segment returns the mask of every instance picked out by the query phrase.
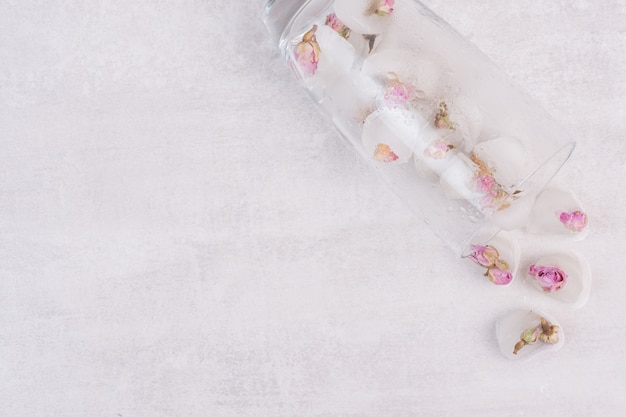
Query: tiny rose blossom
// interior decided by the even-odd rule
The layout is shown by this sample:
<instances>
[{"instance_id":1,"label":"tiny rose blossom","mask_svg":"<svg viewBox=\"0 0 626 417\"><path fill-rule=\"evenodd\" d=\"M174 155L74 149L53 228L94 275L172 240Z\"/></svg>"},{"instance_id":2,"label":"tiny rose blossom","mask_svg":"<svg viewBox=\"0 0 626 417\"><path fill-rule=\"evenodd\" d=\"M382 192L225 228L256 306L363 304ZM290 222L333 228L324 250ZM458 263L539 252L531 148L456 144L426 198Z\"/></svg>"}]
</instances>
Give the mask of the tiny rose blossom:
<instances>
[{"instance_id":1,"label":"tiny rose blossom","mask_svg":"<svg viewBox=\"0 0 626 417\"><path fill-rule=\"evenodd\" d=\"M487 193L492 193L496 185L495 180L493 176L480 170L476 177L475 189L480 192Z\"/></svg>"},{"instance_id":2,"label":"tiny rose blossom","mask_svg":"<svg viewBox=\"0 0 626 417\"><path fill-rule=\"evenodd\" d=\"M402 82L395 73L389 73L388 75L389 79L384 88L384 97L385 103L389 106L393 106L403 104L409 102L416 96L412 85Z\"/></svg>"},{"instance_id":3,"label":"tiny rose blossom","mask_svg":"<svg viewBox=\"0 0 626 417\"><path fill-rule=\"evenodd\" d=\"M520 337L520 341L515 345L514 349L513 354L517 355L517 354L523 347L527 345L536 343L539 339L541 335L542 331L542 326L538 324L537 326L529 328L523 331Z\"/></svg>"},{"instance_id":4,"label":"tiny rose blossom","mask_svg":"<svg viewBox=\"0 0 626 417\"><path fill-rule=\"evenodd\" d=\"M448 144L442 140L434 140L429 146L425 152L425 155L433 158L434 159L442 159L446 157L449 150L454 149L454 146Z\"/></svg>"},{"instance_id":5,"label":"tiny rose blossom","mask_svg":"<svg viewBox=\"0 0 626 417\"><path fill-rule=\"evenodd\" d=\"M341 36L346 39L348 39L351 33L351 29L346 26L336 15L335 13L330 13L332 14L327 15L325 23L328 26L336 32Z\"/></svg>"},{"instance_id":6,"label":"tiny rose blossom","mask_svg":"<svg viewBox=\"0 0 626 417\"><path fill-rule=\"evenodd\" d=\"M542 333L542 329L541 325L537 325L537 326L527 329L521 334L520 339L524 341L527 344L534 344L538 340L541 333Z\"/></svg>"},{"instance_id":7,"label":"tiny rose blossom","mask_svg":"<svg viewBox=\"0 0 626 417\"><path fill-rule=\"evenodd\" d=\"M395 0L370 0L369 6L366 12L366 15L370 15L375 14L379 16L386 16L390 14L394 11L393 7L394 7Z\"/></svg>"},{"instance_id":8,"label":"tiny rose blossom","mask_svg":"<svg viewBox=\"0 0 626 417\"><path fill-rule=\"evenodd\" d=\"M304 34L302 41L297 44L294 49L294 55L295 59L305 76L312 76L317 70L320 53L320 49L315 37L315 33L317 29L317 25L314 25L311 30Z\"/></svg>"},{"instance_id":9,"label":"tiny rose blossom","mask_svg":"<svg viewBox=\"0 0 626 417\"><path fill-rule=\"evenodd\" d=\"M437 112L435 115L434 124L437 128L443 129L443 128L451 130L455 130L455 125L450 119L446 102L442 101L439 105Z\"/></svg>"},{"instance_id":10,"label":"tiny rose blossom","mask_svg":"<svg viewBox=\"0 0 626 417\"><path fill-rule=\"evenodd\" d=\"M499 253L496 248L488 245L487 246L477 245L472 245L471 248L472 252L469 257L476 263L481 266L486 267L490 267L494 265L499 256Z\"/></svg>"},{"instance_id":11,"label":"tiny rose blossom","mask_svg":"<svg viewBox=\"0 0 626 417\"><path fill-rule=\"evenodd\" d=\"M538 340L545 344L555 344L559 342L559 335L558 337L559 326L553 325L543 317L540 317L540 324L537 326L529 328L523 331L520 337L520 341L514 346L513 354L516 355L522 348L528 344L534 344Z\"/></svg>"},{"instance_id":12,"label":"tiny rose blossom","mask_svg":"<svg viewBox=\"0 0 626 417\"><path fill-rule=\"evenodd\" d=\"M379 143L375 149L373 157L377 160L383 162L391 162L395 161L399 158L392 150L389 145Z\"/></svg>"},{"instance_id":13,"label":"tiny rose blossom","mask_svg":"<svg viewBox=\"0 0 626 417\"><path fill-rule=\"evenodd\" d=\"M563 212L559 214L559 219L567 229L573 232L581 232L587 225L587 215L583 212L578 210L571 212Z\"/></svg>"},{"instance_id":14,"label":"tiny rose blossom","mask_svg":"<svg viewBox=\"0 0 626 417\"><path fill-rule=\"evenodd\" d=\"M495 266L488 269L487 276L490 281L496 285L506 285L512 282L513 277L511 272L506 270L502 270Z\"/></svg>"},{"instance_id":15,"label":"tiny rose blossom","mask_svg":"<svg viewBox=\"0 0 626 417\"><path fill-rule=\"evenodd\" d=\"M564 271L557 267L545 266L531 265L529 269L529 275L535 277L542 289L546 292L558 291L566 284L568 276Z\"/></svg>"}]
</instances>

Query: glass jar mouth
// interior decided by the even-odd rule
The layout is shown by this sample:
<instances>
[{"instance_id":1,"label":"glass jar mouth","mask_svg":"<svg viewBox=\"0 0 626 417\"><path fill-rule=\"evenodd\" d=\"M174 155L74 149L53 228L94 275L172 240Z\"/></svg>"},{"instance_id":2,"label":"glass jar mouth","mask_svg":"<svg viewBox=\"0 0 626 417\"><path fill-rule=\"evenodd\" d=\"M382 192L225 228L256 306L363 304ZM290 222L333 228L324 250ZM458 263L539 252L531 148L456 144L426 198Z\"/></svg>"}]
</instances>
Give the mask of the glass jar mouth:
<instances>
[{"instance_id":1,"label":"glass jar mouth","mask_svg":"<svg viewBox=\"0 0 626 417\"><path fill-rule=\"evenodd\" d=\"M536 194L539 194L559 171L571 156L576 146L576 142L572 140L566 143L550 156L540 165L536 168L514 188L520 190L524 188L524 185L532 183ZM481 227L472 234L461 247L460 254L462 258L468 258L473 252L472 245L477 243L486 244L504 229L495 225L487 217ZM501 204L511 203L514 198L513 194L508 196Z\"/></svg>"}]
</instances>

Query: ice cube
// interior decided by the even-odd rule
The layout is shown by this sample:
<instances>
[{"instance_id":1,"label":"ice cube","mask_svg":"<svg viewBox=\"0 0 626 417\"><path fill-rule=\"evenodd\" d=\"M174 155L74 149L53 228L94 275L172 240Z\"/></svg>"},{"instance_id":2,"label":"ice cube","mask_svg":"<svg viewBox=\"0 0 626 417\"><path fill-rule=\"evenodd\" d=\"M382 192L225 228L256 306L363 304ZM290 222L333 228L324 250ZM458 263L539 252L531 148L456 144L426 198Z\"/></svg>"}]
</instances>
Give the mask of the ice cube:
<instances>
[{"instance_id":1,"label":"ice cube","mask_svg":"<svg viewBox=\"0 0 626 417\"><path fill-rule=\"evenodd\" d=\"M495 180L501 185L505 187L513 187L519 184L523 179L523 168L527 158L527 153L525 147L518 139L511 137L501 137L499 138L486 141L480 143L474 147L473 152L492 169L492 173Z\"/></svg>"},{"instance_id":2,"label":"ice cube","mask_svg":"<svg viewBox=\"0 0 626 417\"><path fill-rule=\"evenodd\" d=\"M340 20L354 32L358 34L378 34L383 33L388 25L392 23L392 16L393 12L384 14L390 9L385 9L381 8L377 14L375 10L375 1L369 0L336 0L334 4L334 9L337 16Z\"/></svg>"},{"instance_id":3,"label":"ice cube","mask_svg":"<svg viewBox=\"0 0 626 417\"><path fill-rule=\"evenodd\" d=\"M369 115L365 121L363 128L362 141L366 154L370 155L374 158L383 162L406 163L411 157L424 122L418 115L407 110L399 108L381 108Z\"/></svg>"},{"instance_id":4,"label":"ice cube","mask_svg":"<svg viewBox=\"0 0 626 417\"><path fill-rule=\"evenodd\" d=\"M503 315L496 323L496 337L501 353L509 359L514 360L528 359L544 352L555 352L562 348L565 342L565 334L561 325L552 317L544 313L530 310L513 310ZM553 344L547 344L538 340L531 344L527 344L523 347L515 355L513 352L520 339L523 332L541 325L540 317L547 320L550 324L558 326L558 342Z\"/></svg>"},{"instance_id":5,"label":"ice cube","mask_svg":"<svg viewBox=\"0 0 626 417\"><path fill-rule=\"evenodd\" d=\"M532 287L545 294L546 296L570 305L574 308L580 308L587 302L590 292L592 276L591 269L587 260L577 253L571 252L558 252L542 257L532 264L538 267L556 267L563 271L567 276L565 283L560 289L548 292L544 291L537 278L530 275L529 270L526 271L526 279Z\"/></svg>"}]
</instances>

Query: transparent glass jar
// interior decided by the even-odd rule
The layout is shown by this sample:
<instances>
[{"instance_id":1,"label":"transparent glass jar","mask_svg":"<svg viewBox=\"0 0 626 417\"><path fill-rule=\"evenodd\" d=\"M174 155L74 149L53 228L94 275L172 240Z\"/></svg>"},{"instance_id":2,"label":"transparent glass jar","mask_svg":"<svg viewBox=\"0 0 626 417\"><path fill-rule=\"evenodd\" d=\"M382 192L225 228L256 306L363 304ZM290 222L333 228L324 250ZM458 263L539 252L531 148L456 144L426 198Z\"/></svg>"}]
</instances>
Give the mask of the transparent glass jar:
<instances>
[{"instance_id":1,"label":"transparent glass jar","mask_svg":"<svg viewBox=\"0 0 626 417\"><path fill-rule=\"evenodd\" d=\"M266 6L265 23L291 68L311 97L340 133L380 174L392 190L458 254L464 256L471 254L471 244L485 244L502 229L509 230L524 226L528 220L536 197L570 156L575 144L563 129L488 58L444 21L417 0L270 0Z\"/></svg>"}]
</instances>

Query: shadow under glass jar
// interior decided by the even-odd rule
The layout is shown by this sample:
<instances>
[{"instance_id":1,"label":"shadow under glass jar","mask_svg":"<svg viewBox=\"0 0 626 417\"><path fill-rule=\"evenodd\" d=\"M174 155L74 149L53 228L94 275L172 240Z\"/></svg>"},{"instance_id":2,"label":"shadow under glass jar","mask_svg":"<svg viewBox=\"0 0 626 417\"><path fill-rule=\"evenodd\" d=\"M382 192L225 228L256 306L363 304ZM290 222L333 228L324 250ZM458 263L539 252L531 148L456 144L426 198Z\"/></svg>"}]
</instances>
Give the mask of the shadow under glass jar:
<instances>
[{"instance_id":1,"label":"shadow under glass jar","mask_svg":"<svg viewBox=\"0 0 626 417\"><path fill-rule=\"evenodd\" d=\"M439 17L417 0L270 0L266 6L265 23L287 62L310 96L343 137L378 171L389 187L460 256L470 255L472 244L485 244L501 230L509 230L524 226L530 216L535 198L571 155L575 144L561 127L486 56Z\"/></svg>"}]
</instances>

